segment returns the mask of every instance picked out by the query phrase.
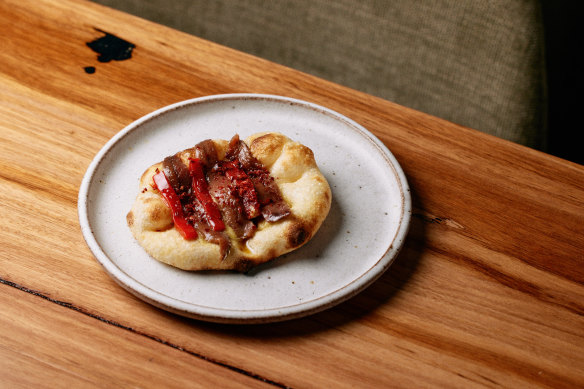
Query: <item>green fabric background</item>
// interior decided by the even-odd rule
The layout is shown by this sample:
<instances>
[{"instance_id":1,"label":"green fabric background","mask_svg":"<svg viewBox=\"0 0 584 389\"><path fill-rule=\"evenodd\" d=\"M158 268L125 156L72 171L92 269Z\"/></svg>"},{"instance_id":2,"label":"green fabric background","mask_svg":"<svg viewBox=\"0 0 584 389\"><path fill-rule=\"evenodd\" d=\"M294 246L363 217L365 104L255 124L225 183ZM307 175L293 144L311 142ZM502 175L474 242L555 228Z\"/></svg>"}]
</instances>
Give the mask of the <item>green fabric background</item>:
<instances>
[{"instance_id":1,"label":"green fabric background","mask_svg":"<svg viewBox=\"0 0 584 389\"><path fill-rule=\"evenodd\" d=\"M173 0L94 0L101 3L239 50L253 54L297 69L496 136L542 150L546 150L546 83L541 5L538 1L522 0L461 1L453 0L334 1L320 0L272 1L264 0Z\"/></svg>"}]
</instances>

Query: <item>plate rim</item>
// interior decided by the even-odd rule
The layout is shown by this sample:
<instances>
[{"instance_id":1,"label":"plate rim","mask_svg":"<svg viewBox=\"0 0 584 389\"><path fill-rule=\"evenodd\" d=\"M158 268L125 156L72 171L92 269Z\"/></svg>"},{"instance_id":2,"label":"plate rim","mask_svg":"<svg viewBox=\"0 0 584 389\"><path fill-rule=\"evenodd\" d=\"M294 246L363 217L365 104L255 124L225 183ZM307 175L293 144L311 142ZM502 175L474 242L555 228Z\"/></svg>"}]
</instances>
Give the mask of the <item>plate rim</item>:
<instances>
[{"instance_id":1,"label":"plate rim","mask_svg":"<svg viewBox=\"0 0 584 389\"><path fill-rule=\"evenodd\" d=\"M231 93L203 96L185 100L159 108L131 122L107 141L93 158L83 177L78 194L78 216L83 237L91 252L109 276L124 289L144 301L159 308L187 317L205 321L232 324L251 324L282 321L307 316L324 310L341 303L361 292L378 279L392 264L402 248L409 230L412 210L410 188L404 172L394 155L376 136L363 126L346 116L326 107L300 99L270 94L248 93ZM293 104L326 114L342 121L358 132L377 148L386 160L398 182L401 197L399 225L395 234L387 249L372 266L343 286L306 302L274 308L242 310L211 307L190 303L176 299L153 289L133 278L118 266L104 251L93 233L89 218L89 203L88 198L94 176L105 157L124 137L137 130L146 123L166 113L193 105L224 100L259 100Z\"/></svg>"}]
</instances>

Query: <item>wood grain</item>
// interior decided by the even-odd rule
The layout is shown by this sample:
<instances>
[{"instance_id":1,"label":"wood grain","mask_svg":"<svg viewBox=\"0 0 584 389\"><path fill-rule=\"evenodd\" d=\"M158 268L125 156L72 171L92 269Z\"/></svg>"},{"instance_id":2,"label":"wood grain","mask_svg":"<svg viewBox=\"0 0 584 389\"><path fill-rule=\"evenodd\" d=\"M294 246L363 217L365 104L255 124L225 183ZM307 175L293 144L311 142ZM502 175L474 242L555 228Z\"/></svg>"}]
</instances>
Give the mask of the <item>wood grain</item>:
<instances>
[{"instance_id":1,"label":"wood grain","mask_svg":"<svg viewBox=\"0 0 584 389\"><path fill-rule=\"evenodd\" d=\"M81 314L67 305L63 306L30 291L24 292L14 288L2 287L4 298L0 302L3 314L0 318L0 325L3 330L0 334L0 374L2 378L2 387L67 387L103 387L115 382L118 387L141 387L145 385L153 387L198 387L203 388L211 386L241 388L273 386L238 372L228 370L199 356L186 353L175 346L147 336L141 335L100 318ZM172 370L180 371L180 374L168 374Z\"/></svg>"},{"instance_id":2,"label":"wood grain","mask_svg":"<svg viewBox=\"0 0 584 389\"><path fill-rule=\"evenodd\" d=\"M0 236L0 354L0 372L14 388L54 381L79 386L156 386L165 375L173 380L168 386L183 387L196 376L205 383L307 387L583 387L584 383L584 167L577 165L211 43L90 3L74 1L4 1L0 3L0 29L4 40L0 58L0 199L3 227ZM161 106L198 96L235 92L273 93L308 100L331 108L366 126L388 146L404 168L412 190L415 208L407 244L391 269L364 292L340 306L305 319L260 326L227 326L199 322L160 311L126 293L104 273L85 245L78 225L76 205L78 187L88 164L105 142L128 123ZM132 59L101 64L85 43L103 35L97 29L109 32L136 44ZM85 74L84 66L96 66L95 74Z\"/></svg>"}]
</instances>

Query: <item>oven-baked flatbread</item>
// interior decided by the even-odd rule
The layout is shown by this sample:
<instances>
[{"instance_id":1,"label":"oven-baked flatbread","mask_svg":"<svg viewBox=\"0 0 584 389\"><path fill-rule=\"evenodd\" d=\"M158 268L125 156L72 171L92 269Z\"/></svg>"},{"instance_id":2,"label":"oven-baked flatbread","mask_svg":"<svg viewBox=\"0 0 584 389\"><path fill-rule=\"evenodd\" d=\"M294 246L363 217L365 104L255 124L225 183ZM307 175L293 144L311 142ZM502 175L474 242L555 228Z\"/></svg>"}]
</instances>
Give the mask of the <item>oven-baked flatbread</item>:
<instances>
[{"instance_id":1,"label":"oven-baked flatbread","mask_svg":"<svg viewBox=\"0 0 584 389\"><path fill-rule=\"evenodd\" d=\"M162 262L184 270L233 270L245 272L257 265L264 263L301 246L310 240L317 231L328 214L331 203L331 191L328 183L316 165L313 153L309 148L278 133L259 133L249 137L244 141L255 158L269 171L281 193L281 197L289 207L290 214L274 222L259 218L254 221L258 227L252 237L246 239L238 238L232 229L228 226L224 232L230 238L230 247L225 257L218 244L210 242L199 235L196 240L185 240L174 226L170 208L166 205L159 192L152 187L153 177L157 169L161 169L162 162L149 167L140 178L140 191L131 210L127 215L127 222L134 237L149 255ZM212 140L220 160L225 158L229 142L225 140ZM194 149L188 149L175 154L187 164Z\"/></svg>"}]
</instances>

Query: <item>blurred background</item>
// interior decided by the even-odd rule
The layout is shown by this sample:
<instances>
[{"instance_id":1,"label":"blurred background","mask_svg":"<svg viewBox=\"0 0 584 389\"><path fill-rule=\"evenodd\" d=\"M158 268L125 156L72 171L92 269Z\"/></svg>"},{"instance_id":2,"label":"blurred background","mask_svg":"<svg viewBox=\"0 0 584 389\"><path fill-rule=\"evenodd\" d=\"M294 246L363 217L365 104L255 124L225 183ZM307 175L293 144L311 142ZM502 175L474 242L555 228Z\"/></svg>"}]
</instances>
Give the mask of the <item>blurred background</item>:
<instances>
[{"instance_id":1,"label":"blurred background","mask_svg":"<svg viewBox=\"0 0 584 389\"><path fill-rule=\"evenodd\" d=\"M578 106L583 103L582 92L584 62L579 52L584 48L583 33L581 26L581 22L584 9L584 3L580 1L560 0L542 0L546 51L547 77L549 100L549 130L548 153L579 163L584 165L584 142L582 138L584 131L584 126L578 112L583 108Z\"/></svg>"},{"instance_id":2,"label":"blurred background","mask_svg":"<svg viewBox=\"0 0 584 389\"><path fill-rule=\"evenodd\" d=\"M584 154L580 137L584 127L579 120L582 59L579 52L582 47L582 35L576 20L582 17L582 2L563 0L495 0L487 2L446 0L360 0L288 0L93 0L93 1L220 44L261 57L395 102L583 165Z\"/></svg>"}]
</instances>

